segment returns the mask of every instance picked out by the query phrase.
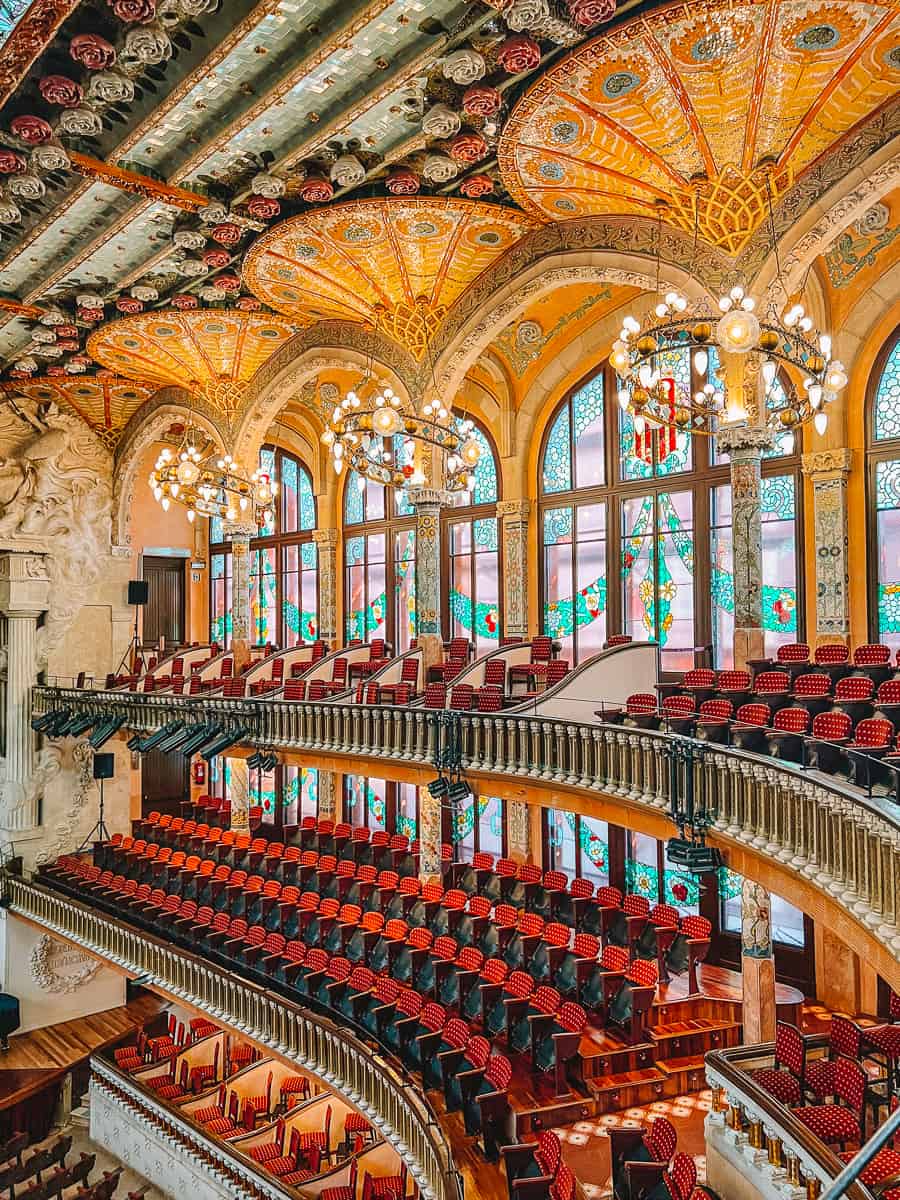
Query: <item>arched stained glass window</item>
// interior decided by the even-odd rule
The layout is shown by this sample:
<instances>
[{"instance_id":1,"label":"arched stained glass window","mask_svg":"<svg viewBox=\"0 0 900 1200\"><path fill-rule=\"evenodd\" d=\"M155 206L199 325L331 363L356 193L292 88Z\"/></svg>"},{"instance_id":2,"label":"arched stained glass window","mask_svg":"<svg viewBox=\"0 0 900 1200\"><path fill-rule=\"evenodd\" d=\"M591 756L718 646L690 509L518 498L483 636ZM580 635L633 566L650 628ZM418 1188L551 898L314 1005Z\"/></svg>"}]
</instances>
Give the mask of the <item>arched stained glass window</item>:
<instances>
[{"instance_id":1,"label":"arched stained glass window","mask_svg":"<svg viewBox=\"0 0 900 1200\"><path fill-rule=\"evenodd\" d=\"M479 442L481 452L475 472L475 488L470 492L456 493L453 507L447 511L443 521L446 553L449 565L449 636L464 636L475 643L478 654L498 646L501 632L501 593L498 519L495 512L498 495L498 469L493 447L484 431L476 424L472 434Z\"/></svg>"},{"instance_id":2,"label":"arched stained glass window","mask_svg":"<svg viewBox=\"0 0 900 1200\"><path fill-rule=\"evenodd\" d=\"M873 535L870 539L870 638L900 650L900 329L889 340L876 363L870 387L869 456L869 503L872 514L868 525Z\"/></svg>"},{"instance_id":3,"label":"arched stained glass window","mask_svg":"<svg viewBox=\"0 0 900 1200\"><path fill-rule=\"evenodd\" d=\"M627 634L635 640L659 642L663 670L681 670L711 662L724 667L732 655L734 598L731 556L730 468L725 458L715 456L714 439L667 427L637 438L632 418L619 406L616 377L606 364L574 389L549 417L539 467L543 631L562 643L562 657L579 663L603 648L609 634ZM798 449L781 439L776 453L763 464L763 537L766 580L764 621L768 651L801 635L797 564ZM683 398L706 385L721 386L716 355L710 352L705 376L699 376L687 350L671 352L664 364Z\"/></svg>"},{"instance_id":4,"label":"arched stained glass window","mask_svg":"<svg viewBox=\"0 0 900 1200\"><path fill-rule=\"evenodd\" d=\"M315 641L318 635L317 549L311 535L316 525L316 507L311 474L297 458L278 447L266 446L260 451L259 468L273 477L278 485L278 497L271 519L250 543L250 599L252 626L251 635L255 645L274 644L284 647L303 641ZM219 517L210 521L211 564L210 637L224 646L231 643L231 549L225 539L223 522Z\"/></svg>"}]
</instances>

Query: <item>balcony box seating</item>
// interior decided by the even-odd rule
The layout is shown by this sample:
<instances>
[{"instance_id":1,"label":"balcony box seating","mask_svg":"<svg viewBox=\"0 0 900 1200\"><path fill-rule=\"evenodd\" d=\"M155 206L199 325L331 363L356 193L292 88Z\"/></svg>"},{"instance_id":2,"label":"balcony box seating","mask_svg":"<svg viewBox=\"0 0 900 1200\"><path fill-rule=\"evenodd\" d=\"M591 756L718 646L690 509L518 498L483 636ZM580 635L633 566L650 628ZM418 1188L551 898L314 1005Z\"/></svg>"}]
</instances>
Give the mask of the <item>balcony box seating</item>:
<instances>
[{"instance_id":1,"label":"balcony box seating","mask_svg":"<svg viewBox=\"0 0 900 1200\"><path fill-rule=\"evenodd\" d=\"M792 1024L780 1020L776 1025L774 1066L757 1070L752 1073L754 1081L783 1104L792 1105L801 1103L806 1069L806 1044L802 1033Z\"/></svg>"},{"instance_id":2,"label":"balcony box seating","mask_svg":"<svg viewBox=\"0 0 900 1200\"><path fill-rule=\"evenodd\" d=\"M661 699L677 692L684 693L692 696L697 704L706 699L711 699L717 689L717 672L708 668L696 668L685 673L680 683L676 682L665 682L656 684L656 689Z\"/></svg>"},{"instance_id":3,"label":"balcony box seating","mask_svg":"<svg viewBox=\"0 0 900 1200\"><path fill-rule=\"evenodd\" d=\"M635 957L657 960L660 980L667 981L666 956L678 933L679 921L679 914L677 909L670 905L658 903L650 911L647 923L634 946Z\"/></svg>"},{"instance_id":4,"label":"balcony box seating","mask_svg":"<svg viewBox=\"0 0 900 1200\"><path fill-rule=\"evenodd\" d=\"M532 701L561 682L570 671L570 663L566 660L554 659L546 664L546 670L542 670L535 678L534 686L529 686L526 691L515 697L514 703ZM538 688L536 683L543 679L543 688ZM531 664L534 665L543 666L543 664Z\"/></svg>"},{"instance_id":5,"label":"balcony box seating","mask_svg":"<svg viewBox=\"0 0 900 1200\"><path fill-rule=\"evenodd\" d=\"M539 1071L554 1073L555 1095L557 1099L570 1093L566 1078L567 1063L578 1054L582 1034L587 1021L587 1015L581 1006L571 1001L563 1001L554 1013L546 1013L531 1020L531 1056L533 1068Z\"/></svg>"},{"instance_id":6,"label":"balcony box seating","mask_svg":"<svg viewBox=\"0 0 900 1200\"><path fill-rule=\"evenodd\" d=\"M852 669L849 665L850 654L848 646L840 643L818 646L814 652L813 661L815 666L830 675L833 680L837 681L845 675L849 674Z\"/></svg>"},{"instance_id":7,"label":"balcony box seating","mask_svg":"<svg viewBox=\"0 0 900 1200\"><path fill-rule=\"evenodd\" d=\"M867 718L860 721L855 727L852 739L845 743L842 753L847 777L850 782L866 788L873 782L877 775L877 765L871 760L885 757L890 752L894 738L894 725L884 718Z\"/></svg>"},{"instance_id":8,"label":"balcony box seating","mask_svg":"<svg viewBox=\"0 0 900 1200\"><path fill-rule=\"evenodd\" d=\"M603 649L611 649L623 645L630 644L633 640L631 635L616 634L608 636L607 640L603 643Z\"/></svg>"},{"instance_id":9,"label":"balcony box seating","mask_svg":"<svg viewBox=\"0 0 900 1200\"><path fill-rule=\"evenodd\" d=\"M656 1117L649 1127L633 1128L609 1128L609 1133L612 1167L613 1195L618 1200L642 1194L659 1181L670 1163L676 1149L677 1135L675 1128L665 1117Z\"/></svg>"},{"instance_id":10,"label":"balcony box seating","mask_svg":"<svg viewBox=\"0 0 900 1200\"><path fill-rule=\"evenodd\" d=\"M719 697L731 700L736 708L749 701L752 690L750 671L742 670L724 670L719 672L717 679L717 693Z\"/></svg>"},{"instance_id":11,"label":"balcony box seating","mask_svg":"<svg viewBox=\"0 0 900 1200\"><path fill-rule=\"evenodd\" d=\"M507 1091L513 1073L509 1060L504 1055L494 1055L489 1061L485 1069L463 1072L458 1075L462 1095L465 1130L471 1137L481 1133L484 1154L488 1161L496 1161L499 1155L498 1137L505 1130L509 1116L509 1105Z\"/></svg>"},{"instance_id":12,"label":"balcony box seating","mask_svg":"<svg viewBox=\"0 0 900 1200\"><path fill-rule=\"evenodd\" d=\"M404 991L400 983L387 976L377 977L374 988L370 993L353 997L352 1004L355 1021L375 1037L381 1037L383 1029L388 1027L392 1022L396 1004L400 996ZM412 991L407 989L406 994L415 995Z\"/></svg>"},{"instance_id":13,"label":"balcony box seating","mask_svg":"<svg viewBox=\"0 0 900 1200\"><path fill-rule=\"evenodd\" d=\"M730 728L730 742L735 748L753 751L759 751L765 744L765 732L771 721L771 709L767 703L752 702L743 705L737 710L736 717Z\"/></svg>"},{"instance_id":14,"label":"balcony box seating","mask_svg":"<svg viewBox=\"0 0 900 1200\"><path fill-rule=\"evenodd\" d=\"M808 708L791 706L779 709L774 716L771 729L764 731L768 751L772 756L799 763L802 759L804 738L808 732L811 718Z\"/></svg>"},{"instance_id":15,"label":"balcony box seating","mask_svg":"<svg viewBox=\"0 0 900 1200\"><path fill-rule=\"evenodd\" d=\"M600 940L590 933L576 933L571 949L566 946L552 953L552 966L551 983L564 997L577 999L582 982L597 963L600 953Z\"/></svg>"},{"instance_id":16,"label":"balcony box seating","mask_svg":"<svg viewBox=\"0 0 900 1200\"><path fill-rule=\"evenodd\" d=\"M796 676L793 683L793 691L790 698L793 705L806 708L812 717L831 707L833 682L830 676L824 672L812 671Z\"/></svg>"},{"instance_id":17,"label":"balcony box seating","mask_svg":"<svg viewBox=\"0 0 900 1200\"><path fill-rule=\"evenodd\" d=\"M558 1136L551 1130L544 1130L539 1134L537 1143L525 1143L500 1148L506 1174L510 1200L542 1200L549 1195L549 1188L553 1183L561 1163L561 1144Z\"/></svg>"},{"instance_id":18,"label":"balcony box seating","mask_svg":"<svg viewBox=\"0 0 900 1200\"><path fill-rule=\"evenodd\" d=\"M666 967L671 974L680 974L687 970L688 974L688 995L695 995L699 992L697 965L705 960L710 948L712 926L708 918L691 914L680 918L678 932L666 955Z\"/></svg>"},{"instance_id":19,"label":"balcony box seating","mask_svg":"<svg viewBox=\"0 0 900 1200\"><path fill-rule=\"evenodd\" d=\"M839 680L836 685L832 702L832 708L837 711L846 712L855 723L870 714L874 689L874 683L868 676L860 675L849 675Z\"/></svg>"},{"instance_id":20,"label":"balcony box seating","mask_svg":"<svg viewBox=\"0 0 900 1200\"><path fill-rule=\"evenodd\" d=\"M619 889L611 886L599 886L593 901L582 907L577 928L581 931L592 933L599 937L605 937L623 904L623 895Z\"/></svg>"},{"instance_id":21,"label":"balcony box seating","mask_svg":"<svg viewBox=\"0 0 900 1200\"><path fill-rule=\"evenodd\" d=\"M658 704L657 697L649 693L635 693L627 697L623 721L625 725L643 728L657 728L659 721ZM609 719L604 717L601 711L601 719Z\"/></svg>"},{"instance_id":22,"label":"balcony box seating","mask_svg":"<svg viewBox=\"0 0 900 1200\"><path fill-rule=\"evenodd\" d=\"M383 703L393 703L398 704L402 702L399 697L400 690L405 686L406 704L414 693L418 682L419 668L419 657L415 655L404 660L401 669L400 682L393 684L384 684L381 689L381 698Z\"/></svg>"},{"instance_id":23,"label":"balcony box seating","mask_svg":"<svg viewBox=\"0 0 900 1200\"><path fill-rule=\"evenodd\" d=\"M844 1056L836 1060L834 1067L834 1093L835 1103L829 1104L794 1107L793 1112L794 1116L808 1126L816 1136L828 1145L838 1144L843 1150L848 1143L860 1144L863 1139L863 1118L867 1078L863 1068L856 1062Z\"/></svg>"},{"instance_id":24,"label":"balcony box seating","mask_svg":"<svg viewBox=\"0 0 900 1200\"><path fill-rule=\"evenodd\" d=\"M629 965L618 992L611 998L606 1011L607 1024L614 1024L623 1028L630 1043L635 1044L641 1040L646 1016L655 998L658 969L656 961L636 959Z\"/></svg>"},{"instance_id":25,"label":"balcony box seating","mask_svg":"<svg viewBox=\"0 0 900 1200\"><path fill-rule=\"evenodd\" d=\"M891 663L891 655L889 646L881 644L864 644L855 648L853 655L853 664L854 672L870 675L875 684L879 684L890 678L895 673Z\"/></svg>"},{"instance_id":26,"label":"balcony box seating","mask_svg":"<svg viewBox=\"0 0 900 1200\"><path fill-rule=\"evenodd\" d=\"M610 998L617 993L624 979L630 960L629 950L613 945L605 945L598 961L593 963L585 972L579 986L577 998L581 1005L595 1012L605 1012Z\"/></svg>"},{"instance_id":27,"label":"balcony box seating","mask_svg":"<svg viewBox=\"0 0 900 1200\"><path fill-rule=\"evenodd\" d=\"M457 1111L462 1106L462 1095L458 1075L473 1070L483 1071L486 1067L491 1055L490 1041L480 1035L472 1035L462 1049L445 1051L439 1055L439 1060L447 1112Z\"/></svg>"},{"instance_id":28,"label":"balcony box seating","mask_svg":"<svg viewBox=\"0 0 900 1200\"><path fill-rule=\"evenodd\" d=\"M734 712L734 706L731 700L720 698L713 698L703 702L700 706L696 719L693 724L693 735L703 740L719 742L727 742L728 728Z\"/></svg>"},{"instance_id":29,"label":"balcony box seating","mask_svg":"<svg viewBox=\"0 0 900 1200\"><path fill-rule=\"evenodd\" d=\"M612 913L605 933L608 942L614 945L630 948L635 944L643 932L650 912L650 904L646 897L634 894L628 894L623 899L621 908Z\"/></svg>"},{"instance_id":30,"label":"balcony box seating","mask_svg":"<svg viewBox=\"0 0 900 1200\"><path fill-rule=\"evenodd\" d=\"M445 658L440 662L432 665L429 671L429 677L447 684L456 678L468 664L470 654L473 648L472 643L464 637L454 637L445 646Z\"/></svg>"},{"instance_id":31,"label":"balcony box seating","mask_svg":"<svg viewBox=\"0 0 900 1200\"><path fill-rule=\"evenodd\" d=\"M835 773L842 762L839 748L849 741L852 729L852 719L844 712L825 712L817 715L813 721L810 735L805 744L805 762L808 767L817 768L829 773Z\"/></svg>"},{"instance_id":32,"label":"balcony box seating","mask_svg":"<svg viewBox=\"0 0 900 1200\"><path fill-rule=\"evenodd\" d=\"M386 665L389 660L387 647L384 639L376 638L371 641L369 645L370 656L368 660L355 662L349 666L349 677L351 681L355 678L372 674Z\"/></svg>"}]
</instances>

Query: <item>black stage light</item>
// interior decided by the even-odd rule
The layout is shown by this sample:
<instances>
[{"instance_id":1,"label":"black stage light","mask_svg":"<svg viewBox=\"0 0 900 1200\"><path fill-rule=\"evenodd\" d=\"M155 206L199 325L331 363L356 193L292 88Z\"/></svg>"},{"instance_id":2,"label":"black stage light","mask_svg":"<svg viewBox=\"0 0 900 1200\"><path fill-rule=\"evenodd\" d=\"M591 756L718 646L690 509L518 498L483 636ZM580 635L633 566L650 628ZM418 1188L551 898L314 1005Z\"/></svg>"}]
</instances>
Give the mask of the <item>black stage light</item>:
<instances>
[{"instance_id":1,"label":"black stage light","mask_svg":"<svg viewBox=\"0 0 900 1200\"><path fill-rule=\"evenodd\" d=\"M217 737L200 751L202 757L208 761L222 753L227 749L243 740L246 736L247 731L243 726L231 731L226 731Z\"/></svg>"},{"instance_id":2,"label":"black stage light","mask_svg":"<svg viewBox=\"0 0 900 1200\"><path fill-rule=\"evenodd\" d=\"M432 799L440 799L444 797L448 794L451 782L442 776L440 776L428 784L427 789Z\"/></svg>"},{"instance_id":3,"label":"black stage light","mask_svg":"<svg viewBox=\"0 0 900 1200\"><path fill-rule=\"evenodd\" d=\"M189 735L178 747L178 751L183 756L188 758L193 756L200 748L222 732L222 728L218 723L208 722L198 726L190 727L188 731Z\"/></svg>"},{"instance_id":4,"label":"black stage light","mask_svg":"<svg viewBox=\"0 0 900 1200\"><path fill-rule=\"evenodd\" d=\"M125 723L125 716L116 716L108 720L92 732L88 740L89 743L95 751L100 749Z\"/></svg>"},{"instance_id":5,"label":"black stage light","mask_svg":"<svg viewBox=\"0 0 900 1200\"><path fill-rule=\"evenodd\" d=\"M184 721L176 720L166 724L149 735L142 737L138 747L140 754L145 754L155 749L168 738L184 728Z\"/></svg>"},{"instance_id":6,"label":"black stage light","mask_svg":"<svg viewBox=\"0 0 900 1200\"><path fill-rule=\"evenodd\" d=\"M461 780L450 784L447 793L447 800L451 805L456 806L466 802L471 797L471 792L468 784Z\"/></svg>"},{"instance_id":7,"label":"black stage light","mask_svg":"<svg viewBox=\"0 0 900 1200\"><path fill-rule=\"evenodd\" d=\"M97 723L98 718L92 715L84 714L72 720L69 724L69 732L71 736L80 736Z\"/></svg>"}]
</instances>

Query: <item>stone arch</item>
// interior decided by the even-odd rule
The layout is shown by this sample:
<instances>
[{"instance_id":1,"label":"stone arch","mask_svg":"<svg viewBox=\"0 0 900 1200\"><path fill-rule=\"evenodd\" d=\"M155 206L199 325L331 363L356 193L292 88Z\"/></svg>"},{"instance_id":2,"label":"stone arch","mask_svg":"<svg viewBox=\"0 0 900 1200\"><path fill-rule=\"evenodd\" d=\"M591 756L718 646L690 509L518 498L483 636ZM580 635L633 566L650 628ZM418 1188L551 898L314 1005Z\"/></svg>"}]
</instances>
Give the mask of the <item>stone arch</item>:
<instances>
[{"instance_id":1,"label":"stone arch","mask_svg":"<svg viewBox=\"0 0 900 1200\"><path fill-rule=\"evenodd\" d=\"M486 295L484 303L463 319L455 318L452 336L446 337L435 367L435 390L442 395L455 394L468 369L501 330L518 317L538 298L562 286L580 283L612 283L655 292L657 285L655 264L649 252L631 253L614 250L573 250L548 254L531 263L522 273ZM691 299L710 301L710 294L698 279L683 267L664 262L659 285L664 289L678 289Z\"/></svg>"},{"instance_id":2,"label":"stone arch","mask_svg":"<svg viewBox=\"0 0 900 1200\"><path fill-rule=\"evenodd\" d=\"M133 506L136 472L145 453L166 431L174 422L187 420L205 431L218 447L224 449L228 443L211 410L203 411L207 406L198 404L192 396L178 388L164 388L154 396L147 406L137 412L127 424L124 435L117 449L114 464L111 542L113 546L130 546L131 511Z\"/></svg>"},{"instance_id":3,"label":"stone arch","mask_svg":"<svg viewBox=\"0 0 900 1200\"><path fill-rule=\"evenodd\" d=\"M779 241L778 251L786 299L798 291L811 264L826 251L840 233L900 184L900 138L894 138L862 162L838 177L837 181L816 203L808 205L791 223ZM770 250L759 267L752 275L752 289L755 294L774 293L778 268L776 257Z\"/></svg>"},{"instance_id":4,"label":"stone arch","mask_svg":"<svg viewBox=\"0 0 900 1200\"><path fill-rule=\"evenodd\" d=\"M302 398L304 385L315 381L322 372L332 369L358 368L362 372L369 366L400 395L411 395L415 390L415 367L410 357L399 347L379 335L376 339L376 352L358 336L364 327L329 321L313 327L289 342L261 368L252 381L234 424L233 454L240 463L258 446L279 412L289 400ZM341 331L354 333L353 344L342 343L335 335ZM314 397L310 392L310 404L323 416ZM315 340L327 334L327 340Z\"/></svg>"}]
</instances>

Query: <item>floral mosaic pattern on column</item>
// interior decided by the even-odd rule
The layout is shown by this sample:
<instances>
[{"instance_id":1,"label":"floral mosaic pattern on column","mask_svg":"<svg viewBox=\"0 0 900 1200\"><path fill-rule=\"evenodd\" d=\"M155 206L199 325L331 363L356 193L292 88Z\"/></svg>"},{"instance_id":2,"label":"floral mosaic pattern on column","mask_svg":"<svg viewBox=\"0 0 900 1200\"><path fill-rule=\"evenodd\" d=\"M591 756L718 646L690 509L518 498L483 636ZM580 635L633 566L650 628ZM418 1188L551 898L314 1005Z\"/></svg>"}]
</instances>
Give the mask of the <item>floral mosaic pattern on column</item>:
<instances>
[{"instance_id":1,"label":"floral mosaic pattern on column","mask_svg":"<svg viewBox=\"0 0 900 1200\"><path fill-rule=\"evenodd\" d=\"M251 639L250 605L250 540L258 532L253 524L225 522L223 528L224 536L230 541L232 548L232 556L231 629L233 642L249 643Z\"/></svg>"},{"instance_id":2,"label":"floral mosaic pattern on column","mask_svg":"<svg viewBox=\"0 0 900 1200\"><path fill-rule=\"evenodd\" d=\"M761 492L761 459L773 440L769 431L748 427L725 428L717 435L718 448L729 455L731 463L734 597L735 629L762 629L762 549Z\"/></svg>"},{"instance_id":3,"label":"floral mosaic pattern on column","mask_svg":"<svg viewBox=\"0 0 900 1200\"><path fill-rule=\"evenodd\" d=\"M503 565L504 577L504 601L503 605L504 629L506 635L528 637L528 566L527 555L530 502L526 500L500 501L497 506L497 512L502 522Z\"/></svg>"},{"instance_id":4,"label":"floral mosaic pattern on column","mask_svg":"<svg viewBox=\"0 0 900 1200\"><path fill-rule=\"evenodd\" d=\"M441 871L441 810L440 801L432 798L427 788L421 787L419 795L419 819L420 825L419 834L420 850L419 877L423 882L440 877Z\"/></svg>"},{"instance_id":5,"label":"floral mosaic pattern on column","mask_svg":"<svg viewBox=\"0 0 900 1200\"><path fill-rule=\"evenodd\" d=\"M313 540L317 547L319 590L318 636L332 645L338 637L337 622L337 570L336 565L337 529L318 529L313 532Z\"/></svg>"},{"instance_id":6,"label":"floral mosaic pattern on column","mask_svg":"<svg viewBox=\"0 0 900 1200\"><path fill-rule=\"evenodd\" d=\"M416 586L417 608L417 635L441 635L441 568L440 545L440 509L450 501L447 493L434 489L421 488L410 491L410 499L415 507L417 520L416 535Z\"/></svg>"},{"instance_id":7,"label":"floral mosaic pattern on column","mask_svg":"<svg viewBox=\"0 0 900 1200\"><path fill-rule=\"evenodd\" d=\"M813 481L816 560L816 632L819 636L845 638L849 637L849 573L847 511L847 483L853 454L848 448L806 454L803 458L803 470Z\"/></svg>"},{"instance_id":8,"label":"floral mosaic pattern on column","mask_svg":"<svg viewBox=\"0 0 900 1200\"><path fill-rule=\"evenodd\" d=\"M771 899L769 893L761 885L750 879L743 879L741 896L741 924L742 956L763 959L771 956L773 952L771 933Z\"/></svg>"}]
</instances>

